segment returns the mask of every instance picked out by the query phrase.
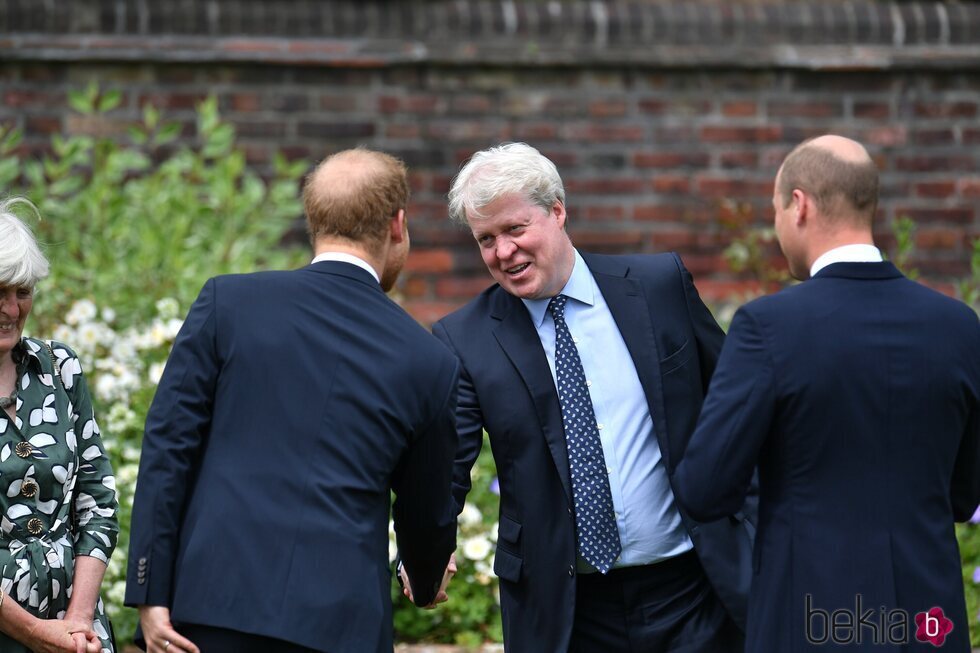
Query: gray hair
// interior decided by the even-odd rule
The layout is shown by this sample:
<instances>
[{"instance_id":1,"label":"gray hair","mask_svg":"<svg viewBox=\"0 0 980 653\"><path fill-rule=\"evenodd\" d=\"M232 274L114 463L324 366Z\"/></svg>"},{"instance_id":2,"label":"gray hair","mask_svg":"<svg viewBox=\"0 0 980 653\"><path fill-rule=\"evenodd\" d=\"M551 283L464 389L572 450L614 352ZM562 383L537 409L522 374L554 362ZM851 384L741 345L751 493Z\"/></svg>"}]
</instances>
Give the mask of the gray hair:
<instances>
[{"instance_id":1,"label":"gray hair","mask_svg":"<svg viewBox=\"0 0 980 653\"><path fill-rule=\"evenodd\" d=\"M31 230L12 210L14 206L21 204L26 206L38 217L38 209L28 200L19 196L0 201L0 284L11 286L25 286L33 289L37 282L47 276L49 271L49 264Z\"/></svg>"},{"instance_id":2,"label":"gray hair","mask_svg":"<svg viewBox=\"0 0 980 653\"><path fill-rule=\"evenodd\" d=\"M467 213L481 218L480 210L502 196L513 194L521 194L534 204L549 211L556 202L565 203L565 194L562 182L554 163L526 143L509 143L479 151L473 155L453 180L448 196L450 220L462 224L467 224Z\"/></svg>"}]
</instances>

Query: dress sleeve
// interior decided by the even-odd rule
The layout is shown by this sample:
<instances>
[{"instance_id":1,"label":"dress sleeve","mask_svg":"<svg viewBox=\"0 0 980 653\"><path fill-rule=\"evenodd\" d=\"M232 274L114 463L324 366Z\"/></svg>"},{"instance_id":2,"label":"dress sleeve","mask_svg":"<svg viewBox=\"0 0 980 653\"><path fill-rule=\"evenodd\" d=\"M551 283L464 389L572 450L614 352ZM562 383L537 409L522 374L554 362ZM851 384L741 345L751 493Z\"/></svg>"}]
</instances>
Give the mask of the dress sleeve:
<instances>
[{"instance_id":1,"label":"dress sleeve","mask_svg":"<svg viewBox=\"0 0 980 653\"><path fill-rule=\"evenodd\" d=\"M78 460L77 478L74 495L75 521L75 553L96 558L107 564L116 544L119 530L115 479L109 458L103 445L99 428L96 420L88 386L76 354L67 346L53 342L52 347L64 386L71 401L73 432Z\"/></svg>"}]
</instances>

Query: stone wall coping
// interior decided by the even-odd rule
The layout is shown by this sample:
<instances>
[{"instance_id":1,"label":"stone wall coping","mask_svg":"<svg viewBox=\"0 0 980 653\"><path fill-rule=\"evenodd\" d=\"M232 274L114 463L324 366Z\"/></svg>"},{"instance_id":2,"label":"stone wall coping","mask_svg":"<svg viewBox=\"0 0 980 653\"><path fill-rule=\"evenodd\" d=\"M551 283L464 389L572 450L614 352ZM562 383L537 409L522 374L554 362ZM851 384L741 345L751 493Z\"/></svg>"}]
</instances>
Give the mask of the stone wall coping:
<instances>
[{"instance_id":1,"label":"stone wall coping","mask_svg":"<svg viewBox=\"0 0 980 653\"><path fill-rule=\"evenodd\" d=\"M936 1L810 0L719 2L696 0L689 2L621 0L560 1L504 0L406 0L396 3L374 0L320 2L312 0L170 0L161 3L148 0L7 0L0 5L0 57L22 60L262 63L276 65L347 66L448 65L603 66L763 68L772 67L823 70L930 69L976 67L980 61L980 4Z\"/></svg>"}]
</instances>

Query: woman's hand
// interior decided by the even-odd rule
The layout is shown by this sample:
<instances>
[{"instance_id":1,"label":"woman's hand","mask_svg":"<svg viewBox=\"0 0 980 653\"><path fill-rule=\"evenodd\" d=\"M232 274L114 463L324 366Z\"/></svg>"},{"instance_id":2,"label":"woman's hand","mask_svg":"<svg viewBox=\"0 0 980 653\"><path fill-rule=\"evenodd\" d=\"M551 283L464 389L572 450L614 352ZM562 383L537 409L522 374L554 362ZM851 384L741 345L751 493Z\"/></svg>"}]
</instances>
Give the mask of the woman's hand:
<instances>
[{"instance_id":1,"label":"woman's hand","mask_svg":"<svg viewBox=\"0 0 980 653\"><path fill-rule=\"evenodd\" d=\"M72 617L70 611L61 622L67 626L68 630L76 641L76 650L80 653L100 653L102 646L97 634L93 630L93 624L94 616L89 619ZM78 641L82 642L79 648Z\"/></svg>"},{"instance_id":2,"label":"woman's hand","mask_svg":"<svg viewBox=\"0 0 980 653\"><path fill-rule=\"evenodd\" d=\"M97 636L89 627L82 631L70 632L76 629L69 623L56 619L36 619L25 643L37 653L99 653L101 649L101 643Z\"/></svg>"}]
</instances>

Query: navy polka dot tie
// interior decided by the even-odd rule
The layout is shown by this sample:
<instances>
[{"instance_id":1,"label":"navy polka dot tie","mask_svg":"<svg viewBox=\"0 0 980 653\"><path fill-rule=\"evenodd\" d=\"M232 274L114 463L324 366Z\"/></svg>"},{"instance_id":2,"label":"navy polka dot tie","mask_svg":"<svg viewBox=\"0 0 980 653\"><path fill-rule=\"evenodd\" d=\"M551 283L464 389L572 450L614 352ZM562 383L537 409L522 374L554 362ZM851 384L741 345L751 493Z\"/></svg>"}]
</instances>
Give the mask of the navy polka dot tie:
<instances>
[{"instance_id":1,"label":"navy polka dot tie","mask_svg":"<svg viewBox=\"0 0 980 653\"><path fill-rule=\"evenodd\" d=\"M607 573L622 551L613 506L607 471L595 415L580 357L564 318L564 311L568 296L558 295L551 299L548 309L554 319L556 338L555 367L567 447L575 512L579 552L583 559L602 573Z\"/></svg>"}]
</instances>

